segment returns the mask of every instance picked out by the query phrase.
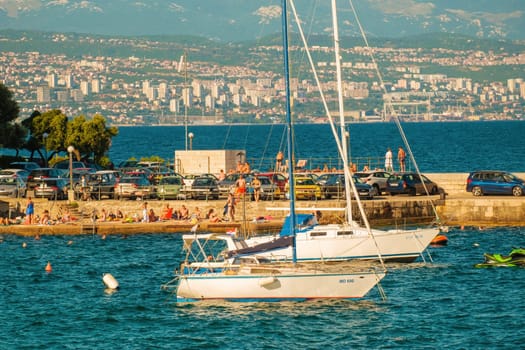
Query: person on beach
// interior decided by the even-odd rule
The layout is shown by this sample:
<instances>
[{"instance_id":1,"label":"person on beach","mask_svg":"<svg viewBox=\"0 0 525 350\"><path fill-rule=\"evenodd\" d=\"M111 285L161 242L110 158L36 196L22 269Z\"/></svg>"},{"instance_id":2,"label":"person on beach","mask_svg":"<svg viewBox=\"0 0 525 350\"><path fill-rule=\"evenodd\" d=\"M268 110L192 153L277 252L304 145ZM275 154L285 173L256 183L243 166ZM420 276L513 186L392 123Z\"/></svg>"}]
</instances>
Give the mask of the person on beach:
<instances>
[{"instance_id":1,"label":"person on beach","mask_svg":"<svg viewBox=\"0 0 525 350\"><path fill-rule=\"evenodd\" d=\"M156 216L154 211L153 208L150 208L148 214L148 222L154 222L158 221L158 216Z\"/></svg>"},{"instance_id":2,"label":"person on beach","mask_svg":"<svg viewBox=\"0 0 525 350\"><path fill-rule=\"evenodd\" d=\"M107 221L108 218L107 213L105 209L106 208L102 208L100 217L98 219L99 222L103 222Z\"/></svg>"},{"instance_id":3,"label":"person on beach","mask_svg":"<svg viewBox=\"0 0 525 350\"><path fill-rule=\"evenodd\" d=\"M147 223L149 222L149 219L148 204L147 202L144 202L142 206L142 222Z\"/></svg>"},{"instance_id":4,"label":"person on beach","mask_svg":"<svg viewBox=\"0 0 525 350\"><path fill-rule=\"evenodd\" d=\"M284 158L284 154L280 151L277 153L276 160L276 165L275 170L276 172L280 172L282 167L282 162Z\"/></svg>"},{"instance_id":5,"label":"person on beach","mask_svg":"<svg viewBox=\"0 0 525 350\"><path fill-rule=\"evenodd\" d=\"M241 197L243 197L246 192L246 181L243 176L242 173L237 180L236 182L237 194Z\"/></svg>"},{"instance_id":6,"label":"person on beach","mask_svg":"<svg viewBox=\"0 0 525 350\"><path fill-rule=\"evenodd\" d=\"M210 208L207 215L207 219L211 222L215 223L216 222L220 222L221 220L219 216L217 214L214 208Z\"/></svg>"},{"instance_id":7,"label":"person on beach","mask_svg":"<svg viewBox=\"0 0 525 350\"><path fill-rule=\"evenodd\" d=\"M385 171L390 172L394 171L393 170L393 156L392 152L390 148L387 148L387 151L385 155Z\"/></svg>"},{"instance_id":8,"label":"person on beach","mask_svg":"<svg viewBox=\"0 0 525 350\"><path fill-rule=\"evenodd\" d=\"M189 211L185 205L183 204L179 210L178 220L185 220L189 219Z\"/></svg>"},{"instance_id":9,"label":"person on beach","mask_svg":"<svg viewBox=\"0 0 525 350\"><path fill-rule=\"evenodd\" d=\"M261 189L261 183L259 179L255 176L251 183L254 193L254 198L255 202L259 202Z\"/></svg>"},{"instance_id":10,"label":"person on beach","mask_svg":"<svg viewBox=\"0 0 525 350\"><path fill-rule=\"evenodd\" d=\"M218 181L223 181L226 177L226 175L223 169L221 169L218 177Z\"/></svg>"},{"instance_id":11,"label":"person on beach","mask_svg":"<svg viewBox=\"0 0 525 350\"><path fill-rule=\"evenodd\" d=\"M28 199L25 212L26 216L26 223L28 224L32 224L34 221L34 203L32 200L31 196L29 196Z\"/></svg>"},{"instance_id":12,"label":"person on beach","mask_svg":"<svg viewBox=\"0 0 525 350\"><path fill-rule=\"evenodd\" d=\"M162 214L160 218L162 220L168 220L172 219L173 212L173 208L170 207L169 203L166 203L165 207L163 209Z\"/></svg>"},{"instance_id":13,"label":"person on beach","mask_svg":"<svg viewBox=\"0 0 525 350\"><path fill-rule=\"evenodd\" d=\"M235 199L234 195L230 192L226 203L226 210L230 221L233 222L235 221Z\"/></svg>"},{"instance_id":14,"label":"person on beach","mask_svg":"<svg viewBox=\"0 0 525 350\"><path fill-rule=\"evenodd\" d=\"M40 220L40 224L43 225L50 225L52 223L51 220L50 214L48 210L46 210L48 209L44 210L42 217Z\"/></svg>"},{"instance_id":15,"label":"person on beach","mask_svg":"<svg viewBox=\"0 0 525 350\"><path fill-rule=\"evenodd\" d=\"M400 146L398 149L398 160L401 172L405 172L406 171L405 166L406 154L402 147Z\"/></svg>"}]
</instances>

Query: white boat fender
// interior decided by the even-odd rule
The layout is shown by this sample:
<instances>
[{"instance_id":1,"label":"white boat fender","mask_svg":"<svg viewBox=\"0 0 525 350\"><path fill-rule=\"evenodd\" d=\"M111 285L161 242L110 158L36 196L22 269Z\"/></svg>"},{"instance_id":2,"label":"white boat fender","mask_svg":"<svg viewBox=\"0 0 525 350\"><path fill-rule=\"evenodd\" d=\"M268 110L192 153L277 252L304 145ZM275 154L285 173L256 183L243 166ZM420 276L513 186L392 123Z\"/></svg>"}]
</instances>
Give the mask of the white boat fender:
<instances>
[{"instance_id":1,"label":"white boat fender","mask_svg":"<svg viewBox=\"0 0 525 350\"><path fill-rule=\"evenodd\" d=\"M114 277L114 276L109 273L105 273L103 276L103 281L107 288L113 289L117 289L119 288L119 284L117 280Z\"/></svg>"},{"instance_id":2,"label":"white boat fender","mask_svg":"<svg viewBox=\"0 0 525 350\"><path fill-rule=\"evenodd\" d=\"M274 276L270 276L268 277L267 277L260 279L258 283L260 285L258 286L264 287L269 285L273 283L277 280Z\"/></svg>"}]
</instances>

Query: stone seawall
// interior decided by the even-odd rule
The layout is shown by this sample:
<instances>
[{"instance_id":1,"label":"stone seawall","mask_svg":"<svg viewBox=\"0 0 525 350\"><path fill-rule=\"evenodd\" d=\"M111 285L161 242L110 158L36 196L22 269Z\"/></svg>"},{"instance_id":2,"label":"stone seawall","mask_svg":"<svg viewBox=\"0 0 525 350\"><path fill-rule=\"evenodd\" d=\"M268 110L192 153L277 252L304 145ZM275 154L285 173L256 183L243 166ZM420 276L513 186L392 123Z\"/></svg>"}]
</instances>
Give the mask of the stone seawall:
<instances>
[{"instance_id":1,"label":"stone seawall","mask_svg":"<svg viewBox=\"0 0 525 350\"><path fill-rule=\"evenodd\" d=\"M363 201L366 214L372 226L391 226L433 222L437 213L443 225L494 226L525 226L525 197L503 196L489 196L475 197L465 191L467 173L457 173L425 174L441 186L447 194L444 198L440 196L393 196L384 195L373 200ZM237 206L236 223L223 225L225 230L234 227L243 227L244 221L251 222L260 217L268 217L270 221L281 222L288 212L288 200L277 201L249 202ZM142 202L125 200L104 200L98 201L77 202L78 207L74 210L84 228L74 228L75 233L89 230L93 210L101 211L103 207L108 211L121 210L127 216L140 215ZM321 200L319 201L298 201L296 207L299 212L311 212L317 207L322 213L321 222L343 222L345 200ZM204 215L211 207L221 213L225 201L183 200L171 201L149 200L149 206L159 215L163 206L168 203L175 208L185 205L191 211L198 207ZM34 199L36 212L41 215L44 210L49 210L52 217L58 217L67 205L66 201L49 201L42 199ZM12 216L24 211L26 199L1 198L0 203L0 214L5 217L9 209ZM176 227L169 228L164 225L132 228L126 225L126 230L140 232L148 232L154 228L154 232L188 230L183 224ZM356 221L361 221L357 204L353 203L353 216ZM8 233L13 231L12 226L0 226L0 232ZM106 225L108 231L119 230L117 226ZM524 179L525 173L515 173ZM250 228L257 231L257 226ZM62 228L54 231L63 232ZM27 229L20 228L21 233Z\"/></svg>"}]
</instances>

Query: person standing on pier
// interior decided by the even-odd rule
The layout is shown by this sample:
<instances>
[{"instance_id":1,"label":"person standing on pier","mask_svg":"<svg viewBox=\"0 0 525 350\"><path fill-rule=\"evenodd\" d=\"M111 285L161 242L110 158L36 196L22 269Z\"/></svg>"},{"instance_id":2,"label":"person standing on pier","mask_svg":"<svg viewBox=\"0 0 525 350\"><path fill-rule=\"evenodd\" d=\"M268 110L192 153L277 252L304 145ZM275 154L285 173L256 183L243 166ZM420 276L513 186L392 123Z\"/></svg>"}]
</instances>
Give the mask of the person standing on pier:
<instances>
[{"instance_id":1,"label":"person standing on pier","mask_svg":"<svg viewBox=\"0 0 525 350\"><path fill-rule=\"evenodd\" d=\"M406 153L405 152L401 146L400 146L398 150L398 159L401 173L406 171L405 166Z\"/></svg>"},{"instance_id":2,"label":"person standing on pier","mask_svg":"<svg viewBox=\"0 0 525 350\"><path fill-rule=\"evenodd\" d=\"M26 223L28 224L32 224L34 221L34 202L33 202L31 197L29 195L26 207Z\"/></svg>"},{"instance_id":3,"label":"person standing on pier","mask_svg":"<svg viewBox=\"0 0 525 350\"><path fill-rule=\"evenodd\" d=\"M390 172L394 171L393 170L393 162L392 158L393 158L392 152L390 148L387 148L387 151L385 155L385 171Z\"/></svg>"}]
</instances>

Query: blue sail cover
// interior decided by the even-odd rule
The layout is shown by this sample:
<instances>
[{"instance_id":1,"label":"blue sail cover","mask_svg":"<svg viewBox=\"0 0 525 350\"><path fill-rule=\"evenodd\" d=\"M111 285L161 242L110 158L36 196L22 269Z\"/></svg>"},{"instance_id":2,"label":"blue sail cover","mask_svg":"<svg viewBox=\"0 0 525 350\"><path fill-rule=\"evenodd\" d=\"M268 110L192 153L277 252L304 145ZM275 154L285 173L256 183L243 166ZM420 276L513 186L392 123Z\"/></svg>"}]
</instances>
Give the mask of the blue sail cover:
<instances>
[{"instance_id":1,"label":"blue sail cover","mask_svg":"<svg viewBox=\"0 0 525 350\"><path fill-rule=\"evenodd\" d=\"M296 233L311 228L317 224L317 220L313 214L295 214L295 221L297 224ZM286 217L280 233L281 237L285 236L289 236L293 235L293 231L291 225L291 219L290 215Z\"/></svg>"}]
</instances>

